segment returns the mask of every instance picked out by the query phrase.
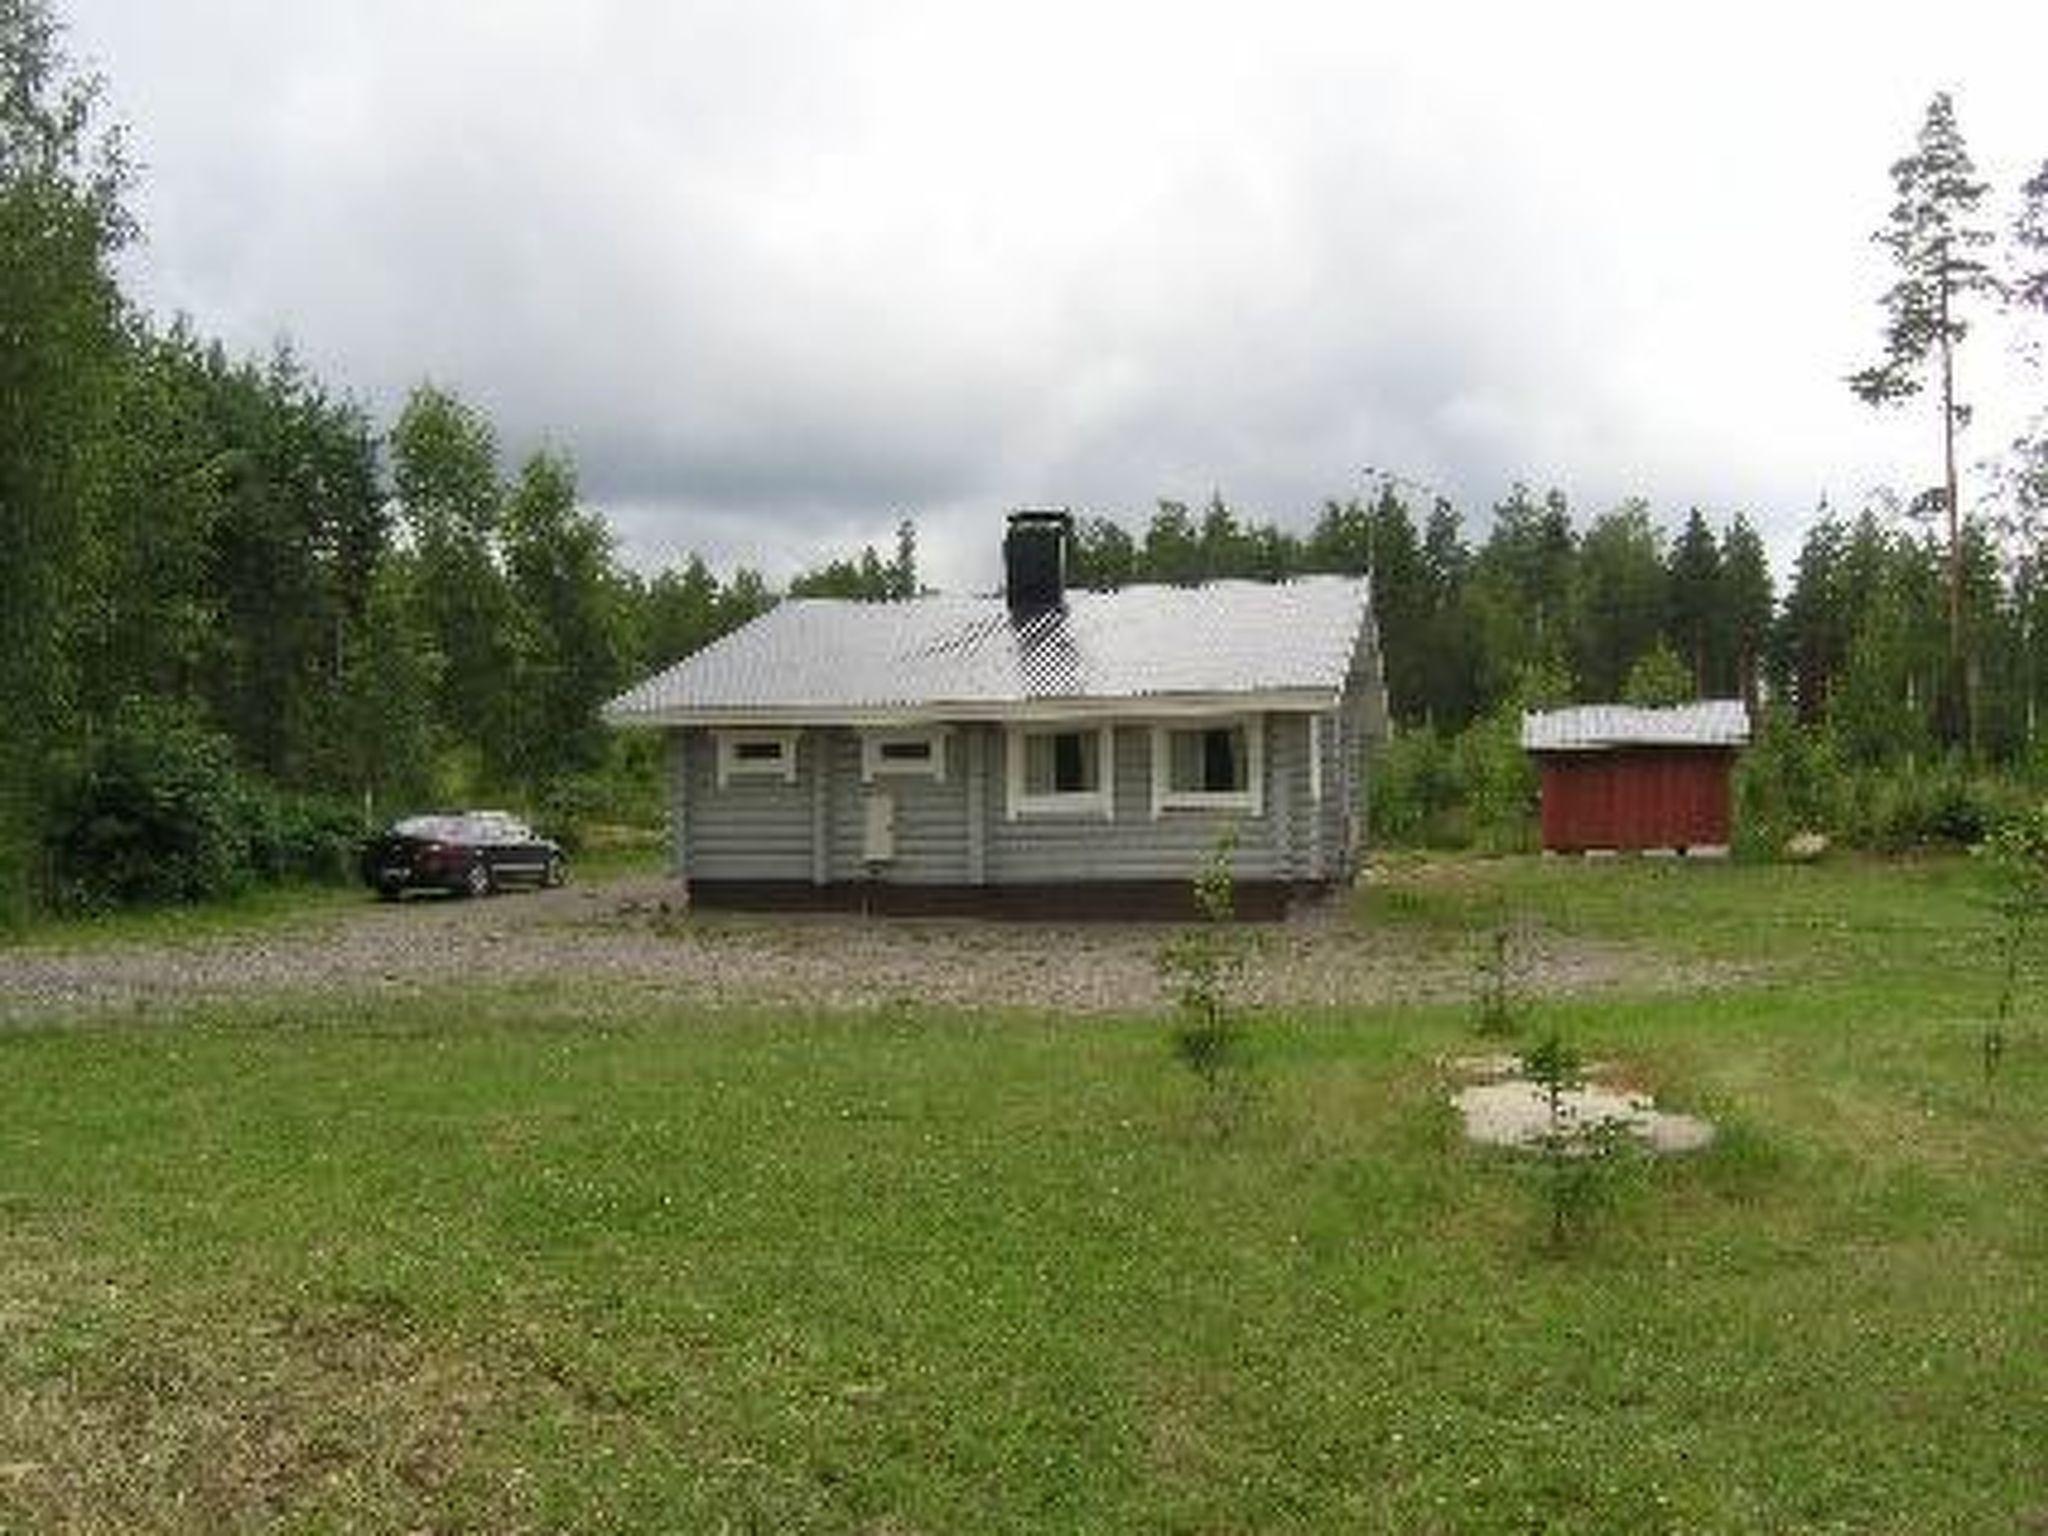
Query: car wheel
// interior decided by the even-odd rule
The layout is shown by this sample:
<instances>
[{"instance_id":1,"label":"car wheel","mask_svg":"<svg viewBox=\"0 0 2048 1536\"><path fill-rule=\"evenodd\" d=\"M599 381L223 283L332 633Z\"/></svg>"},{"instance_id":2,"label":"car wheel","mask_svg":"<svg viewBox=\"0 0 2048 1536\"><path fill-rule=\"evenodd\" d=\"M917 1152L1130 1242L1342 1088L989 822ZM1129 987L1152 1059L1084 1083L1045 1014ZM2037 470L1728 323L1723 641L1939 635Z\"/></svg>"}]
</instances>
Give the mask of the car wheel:
<instances>
[{"instance_id":1,"label":"car wheel","mask_svg":"<svg viewBox=\"0 0 2048 1536\"><path fill-rule=\"evenodd\" d=\"M377 899L383 902L397 902L402 894L402 887L396 884L379 884L376 890Z\"/></svg>"},{"instance_id":2,"label":"car wheel","mask_svg":"<svg viewBox=\"0 0 2048 1536\"><path fill-rule=\"evenodd\" d=\"M553 888L560 887L566 883L567 874L565 862L559 855L552 855L548 860L544 869L543 882L546 887Z\"/></svg>"},{"instance_id":3,"label":"car wheel","mask_svg":"<svg viewBox=\"0 0 2048 1536\"><path fill-rule=\"evenodd\" d=\"M484 897L490 895L494 889L491 871L486 861L480 858L470 865L466 878L465 889L467 894L474 897Z\"/></svg>"}]
</instances>

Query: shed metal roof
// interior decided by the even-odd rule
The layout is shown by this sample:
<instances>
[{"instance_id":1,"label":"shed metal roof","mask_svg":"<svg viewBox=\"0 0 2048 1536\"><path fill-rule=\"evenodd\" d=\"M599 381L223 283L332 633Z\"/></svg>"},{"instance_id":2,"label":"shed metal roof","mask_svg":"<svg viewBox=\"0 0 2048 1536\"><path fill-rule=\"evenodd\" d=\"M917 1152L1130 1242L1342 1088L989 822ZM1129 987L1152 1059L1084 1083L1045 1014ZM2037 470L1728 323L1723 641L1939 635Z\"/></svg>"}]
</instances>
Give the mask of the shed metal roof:
<instances>
[{"instance_id":1,"label":"shed metal roof","mask_svg":"<svg viewBox=\"0 0 2048 1536\"><path fill-rule=\"evenodd\" d=\"M826 599L792 599L619 697L605 709L613 724L652 725L754 720L815 723L939 717L1012 717L1062 708L1083 712L1141 702L1154 707L1213 707L1256 697L1262 707L1327 708L1342 691L1369 612L1366 581L1325 576L1275 583L1220 581L1193 587L1135 586L1111 592L1069 591L1065 606L1016 621L1001 596L931 596L885 604Z\"/></svg>"},{"instance_id":2,"label":"shed metal roof","mask_svg":"<svg viewBox=\"0 0 2048 1536\"><path fill-rule=\"evenodd\" d=\"M1660 709L1599 703L1523 715L1521 745L1529 751L1585 751L1628 746L1742 746L1751 736L1747 711L1742 700L1707 700Z\"/></svg>"}]
</instances>

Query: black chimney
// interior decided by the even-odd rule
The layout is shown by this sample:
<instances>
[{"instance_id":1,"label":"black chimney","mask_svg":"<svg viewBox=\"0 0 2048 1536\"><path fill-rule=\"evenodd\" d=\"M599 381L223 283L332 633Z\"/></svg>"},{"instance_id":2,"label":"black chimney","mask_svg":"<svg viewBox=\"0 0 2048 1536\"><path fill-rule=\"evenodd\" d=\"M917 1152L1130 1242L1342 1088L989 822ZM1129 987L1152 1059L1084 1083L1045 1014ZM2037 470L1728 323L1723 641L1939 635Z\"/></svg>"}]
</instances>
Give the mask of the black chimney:
<instances>
[{"instance_id":1,"label":"black chimney","mask_svg":"<svg viewBox=\"0 0 2048 1536\"><path fill-rule=\"evenodd\" d=\"M1010 513L1004 545L1006 596L1013 617L1021 618L1064 606L1067 565L1073 525L1072 515L1065 511L1028 510Z\"/></svg>"}]
</instances>

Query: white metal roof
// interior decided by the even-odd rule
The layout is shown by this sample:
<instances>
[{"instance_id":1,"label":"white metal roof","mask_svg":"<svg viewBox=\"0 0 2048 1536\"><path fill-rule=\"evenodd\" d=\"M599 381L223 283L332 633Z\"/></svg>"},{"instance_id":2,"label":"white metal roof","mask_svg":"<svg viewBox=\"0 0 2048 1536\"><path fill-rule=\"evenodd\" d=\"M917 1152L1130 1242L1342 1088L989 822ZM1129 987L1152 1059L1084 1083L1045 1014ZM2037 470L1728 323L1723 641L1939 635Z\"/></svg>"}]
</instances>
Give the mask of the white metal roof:
<instances>
[{"instance_id":1,"label":"white metal roof","mask_svg":"<svg viewBox=\"0 0 2048 1536\"><path fill-rule=\"evenodd\" d=\"M621 696L604 713L613 724L649 725L739 722L831 723L936 718L1014 718L1046 713L1120 709L1141 701L1150 708L1329 708L1342 692L1368 612L1367 583L1358 579L1324 576L1279 583L1224 581L1190 587L1134 586L1111 592L1070 591L1065 606L1016 621L1002 596L934 596L879 604L830 599L790 600Z\"/></svg>"},{"instance_id":2,"label":"white metal roof","mask_svg":"<svg viewBox=\"0 0 2048 1536\"><path fill-rule=\"evenodd\" d=\"M1628 746L1745 746L1751 731L1746 708L1740 699L1723 699L1656 708L1605 704L1587 705L1523 715L1521 745L1530 751L1579 751Z\"/></svg>"}]
</instances>

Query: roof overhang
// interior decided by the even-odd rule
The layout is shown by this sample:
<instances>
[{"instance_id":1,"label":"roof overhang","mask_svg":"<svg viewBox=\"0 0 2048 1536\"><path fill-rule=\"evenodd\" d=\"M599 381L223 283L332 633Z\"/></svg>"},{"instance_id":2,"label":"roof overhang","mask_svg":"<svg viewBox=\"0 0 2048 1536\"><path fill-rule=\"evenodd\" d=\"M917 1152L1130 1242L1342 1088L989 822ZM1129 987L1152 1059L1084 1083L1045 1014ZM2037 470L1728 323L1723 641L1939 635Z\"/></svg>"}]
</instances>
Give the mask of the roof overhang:
<instances>
[{"instance_id":1,"label":"roof overhang","mask_svg":"<svg viewBox=\"0 0 2048 1536\"><path fill-rule=\"evenodd\" d=\"M1006 701L980 700L858 706L669 707L643 711L605 710L607 724L628 728L710 727L736 729L846 726L873 728L969 723L1015 724L1083 719L1153 720L1255 713L1326 713L1340 706L1340 691L1312 688L1220 693L1142 695L1112 698L1092 697Z\"/></svg>"},{"instance_id":2,"label":"roof overhang","mask_svg":"<svg viewBox=\"0 0 2048 1536\"><path fill-rule=\"evenodd\" d=\"M1749 746L1748 739L1686 740L1623 738L1608 740L1593 740L1525 747L1525 751L1536 757L1578 757L1625 751L1720 752L1737 752Z\"/></svg>"}]
</instances>

